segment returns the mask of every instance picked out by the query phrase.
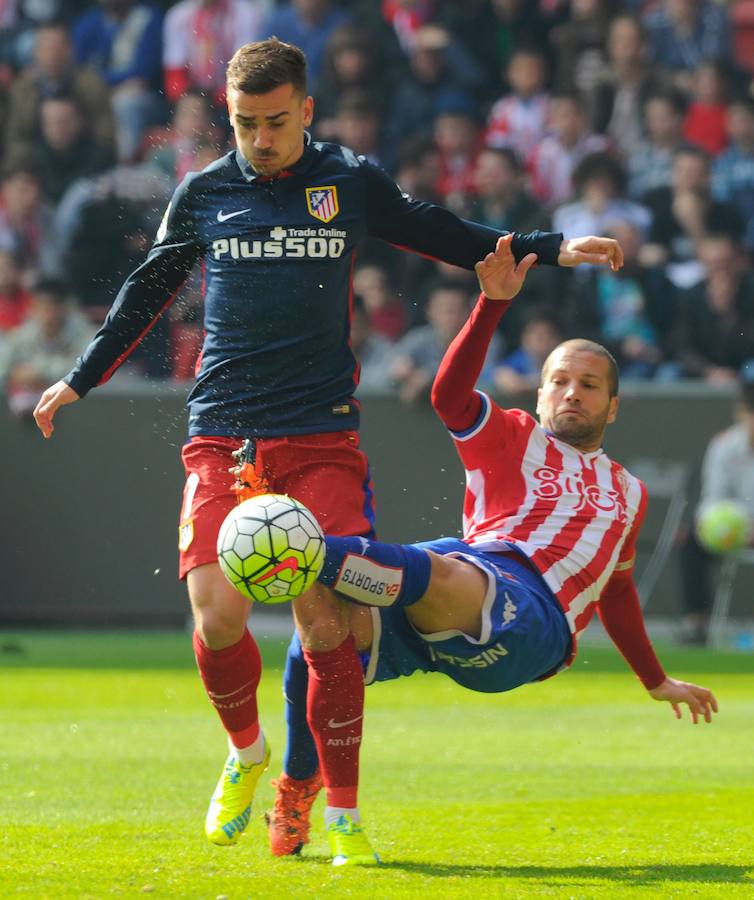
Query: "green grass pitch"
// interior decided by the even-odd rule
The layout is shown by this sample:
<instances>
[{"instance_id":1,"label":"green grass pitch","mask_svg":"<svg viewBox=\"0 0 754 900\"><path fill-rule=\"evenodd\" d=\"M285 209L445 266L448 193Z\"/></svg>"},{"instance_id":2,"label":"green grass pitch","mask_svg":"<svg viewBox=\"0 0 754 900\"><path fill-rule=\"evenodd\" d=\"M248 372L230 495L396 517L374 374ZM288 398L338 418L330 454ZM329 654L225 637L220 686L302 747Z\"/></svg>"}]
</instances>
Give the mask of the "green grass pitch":
<instances>
[{"instance_id":1,"label":"green grass pitch","mask_svg":"<svg viewBox=\"0 0 754 900\"><path fill-rule=\"evenodd\" d=\"M573 670L549 681L500 696L475 695L438 676L417 676L368 689L360 806L371 838L386 864L378 870L333 870L327 861L319 800L315 809L313 839L302 859L271 859L260 814L272 800L269 778L264 777L247 834L236 848L215 848L203 840L204 812L225 755L224 737L197 679L186 634L6 633L0 640L0 898L87 898L136 897L276 900L300 898L644 898L754 898L754 656L669 650L661 654L670 673L706 684L716 692L722 709L713 726L676 722L668 706L650 702L613 649L591 647L582 652ZM272 778L279 772L283 745L281 677L282 642L263 645L266 668L260 695L264 726L273 746Z\"/></svg>"}]
</instances>

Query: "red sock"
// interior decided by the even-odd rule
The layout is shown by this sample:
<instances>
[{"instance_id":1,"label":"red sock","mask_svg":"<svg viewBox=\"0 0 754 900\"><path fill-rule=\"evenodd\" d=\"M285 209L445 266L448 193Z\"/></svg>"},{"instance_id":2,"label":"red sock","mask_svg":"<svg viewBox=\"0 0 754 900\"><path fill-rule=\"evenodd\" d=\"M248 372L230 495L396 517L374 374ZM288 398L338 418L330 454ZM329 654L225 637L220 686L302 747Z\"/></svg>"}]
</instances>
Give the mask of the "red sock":
<instances>
[{"instance_id":1,"label":"red sock","mask_svg":"<svg viewBox=\"0 0 754 900\"><path fill-rule=\"evenodd\" d=\"M357 803L359 752L362 733L364 702L364 676L352 635L334 650L322 652L303 650L309 670L309 683L307 699L307 717L317 747L328 806L347 808L355 808Z\"/></svg>"},{"instance_id":2,"label":"red sock","mask_svg":"<svg viewBox=\"0 0 754 900\"><path fill-rule=\"evenodd\" d=\"M247 747L255 741L260 732L256 696L262 668L261 659L257 645L249 631L245 630L243 636L235 645L219 650L212 650L206 647L196 631L193 636L193 647L199 671L210 701L215 707L234 746L240 748Z\"/></svg>"}]
</instances>

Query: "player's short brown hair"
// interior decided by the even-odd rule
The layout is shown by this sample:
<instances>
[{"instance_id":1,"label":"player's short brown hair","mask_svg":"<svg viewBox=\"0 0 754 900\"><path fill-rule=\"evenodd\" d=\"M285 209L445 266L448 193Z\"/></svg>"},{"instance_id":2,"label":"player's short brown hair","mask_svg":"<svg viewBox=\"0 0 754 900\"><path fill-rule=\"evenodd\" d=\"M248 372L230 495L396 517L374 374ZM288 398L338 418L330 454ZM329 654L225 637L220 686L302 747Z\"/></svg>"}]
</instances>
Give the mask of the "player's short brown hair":
<instances>
[{"instance_id":1,"label":"player's short brown hair","mask_svg":"<svg viewBox=\"0 0 754 900\"><path fill-rule=\"evenodd\" d=\"M265 94L282 85L291 84L298 93L305 95L307 91L307 67L306 58L302 50L294 45L282 42L276 36L265 40L242 45L235 53L228 64L226 72L226 82L228 90L235 89L248 94Z\"/></svg>"},{"instance_id":2,"label":"player's short brown hair","mask_svg":"<svg viewBox=\"0 0 754 900\"><path fill-rule=\"evenodd\" d=\"M552 355L562 348L566 348L581 352L588 352L606 358L608 365L608 371L607 376L609 397L614 397L618 395L619 385L619 372L616 360L607 348L596 342L587 339L578 338L565 341L558 345L547 358L542 366L540 383L543 383Z\"/></svg>"}]
</instances>

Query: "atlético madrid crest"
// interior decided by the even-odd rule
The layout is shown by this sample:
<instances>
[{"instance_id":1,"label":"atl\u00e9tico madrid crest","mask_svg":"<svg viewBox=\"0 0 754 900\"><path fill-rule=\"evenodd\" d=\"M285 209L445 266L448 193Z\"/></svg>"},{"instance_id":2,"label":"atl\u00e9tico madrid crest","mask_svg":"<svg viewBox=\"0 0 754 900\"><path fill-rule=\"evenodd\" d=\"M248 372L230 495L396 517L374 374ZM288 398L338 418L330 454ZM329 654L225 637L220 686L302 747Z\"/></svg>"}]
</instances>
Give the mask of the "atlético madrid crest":
<instances>
[{"instance_id":1,"label":"atl\u00e9tico madrid crest","mask_svg":"<svg viewBox=\"0 0 754 900\"><path fill-rule=\"evenodd\" d=\"M314 217L324 223L331 221L339 212L339 206L337 194L337 190L335 186L324 186L320 187L306 188L306 196L308 212Z\"/></svg>"}]
</instances>

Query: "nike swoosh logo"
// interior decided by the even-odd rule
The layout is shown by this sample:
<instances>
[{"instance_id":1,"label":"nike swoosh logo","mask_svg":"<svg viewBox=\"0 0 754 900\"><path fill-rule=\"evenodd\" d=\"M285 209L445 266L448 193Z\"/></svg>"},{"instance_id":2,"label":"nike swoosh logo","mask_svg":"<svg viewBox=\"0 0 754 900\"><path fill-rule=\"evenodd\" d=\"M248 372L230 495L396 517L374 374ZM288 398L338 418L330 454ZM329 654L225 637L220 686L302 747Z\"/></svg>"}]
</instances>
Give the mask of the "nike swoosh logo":
<instances>
[{"instance_id":1,"label":"nike swoosh logo","mask_svg":"<svg viewBox=\"0 0 754 900\"><path fill-rule=\"evenodd\" d=\"M359 721L364 716L360 715L353 719L342 722L337 722L331 718L328 722L328 727L335 729L341 728Z\"/></svg>"},{"instance_id":2,"label":"nike swoosh logo","mask_svg":"<svg viewBox=\"0 0 754 900\"><path fill-rule=\"evenodd\" d=\"M254 682L250 681L243 685L243 686L228 693L217 693L210 691L207 692L210 698L215 699L226 699L243 690Z\"/></svg>"},{"instance_id":3,"label":"nike swoosh logo","mask_svg":"<svg viewBox=\"0 0 754 900\"><path fill-rule=\"evenodd\" d=\"M251 208L247 208L245 209L229 213L223 213L222 210L217 212L217 221L221 223L226 221L232 218L243 214L251 211Z\"/></svg>"},{"instance_id":4,"label":"nike swoosh logo","mask_svg":"<svg viewBox=\"0 0 754 900\"><path fill-rule=\"evenodd\" d=\"M290 570L294 573L298 571L299 565L297 560L293 557L289 557L281 562L272 569L251 582L253 584L259 583L273 577L282 571Z\"/></svg>"}]
</instances>

